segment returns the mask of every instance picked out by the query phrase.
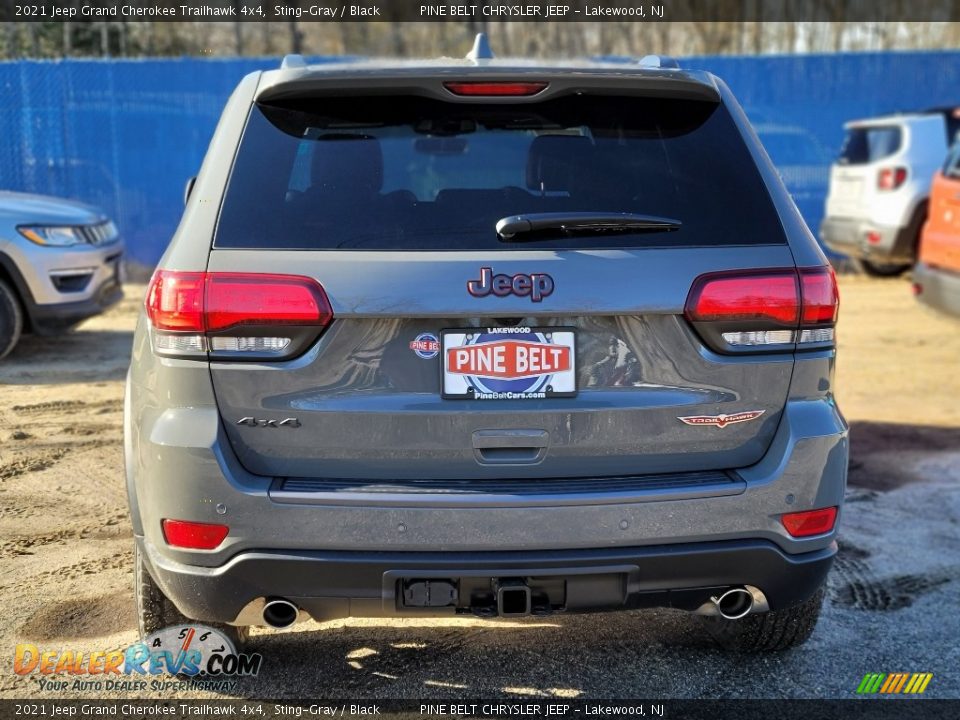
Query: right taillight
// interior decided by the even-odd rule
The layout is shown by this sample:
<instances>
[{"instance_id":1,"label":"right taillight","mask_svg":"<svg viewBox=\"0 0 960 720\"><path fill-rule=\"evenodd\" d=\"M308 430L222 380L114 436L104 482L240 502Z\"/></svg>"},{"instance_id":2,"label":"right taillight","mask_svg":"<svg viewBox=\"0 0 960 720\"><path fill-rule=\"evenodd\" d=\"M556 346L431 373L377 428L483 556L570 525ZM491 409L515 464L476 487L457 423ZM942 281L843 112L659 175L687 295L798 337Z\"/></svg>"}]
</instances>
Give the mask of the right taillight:
<instances>
[{"instance_id":1,"label":"right taillight","mask_svg":"<svg viewBox=\"0 0 960 720\"><path fill-rule=\"evenodd\" d=\"M253 273L193 272L157 270L152 278L145 300L146 312L152 326L153 349L164 355L192 357L205 356L227 359L286 359L301 353L331 322L333 314L325 292L316 280L301 276Z\"/></svg>"},{"instance_id":2,"label":"right taillight","mask_svg":"<svg viewBox=\"0 0 960 720\"><path fill-rule=\"evenodd\" d=\"M782 351L798 348L818 348L833 345L838 305L838 295L835 276L831 267L712 273L698 277L693 284L685 306L685 316L708 345L721 352Z\"/></svg>"},{"instance_id":3,"label":"right taillight","mask_svg":"<svg viewBox=\"0 0 960 720\"><path fill-rule=\"evenodd\" d=\"M882 168L878 171L877 180L877 186L879 190L886 191L890 191L895 190L901 187L907 179L908 173L907 168L898 166L899 167L890 167Z\"/></svg>"}]
</instances>

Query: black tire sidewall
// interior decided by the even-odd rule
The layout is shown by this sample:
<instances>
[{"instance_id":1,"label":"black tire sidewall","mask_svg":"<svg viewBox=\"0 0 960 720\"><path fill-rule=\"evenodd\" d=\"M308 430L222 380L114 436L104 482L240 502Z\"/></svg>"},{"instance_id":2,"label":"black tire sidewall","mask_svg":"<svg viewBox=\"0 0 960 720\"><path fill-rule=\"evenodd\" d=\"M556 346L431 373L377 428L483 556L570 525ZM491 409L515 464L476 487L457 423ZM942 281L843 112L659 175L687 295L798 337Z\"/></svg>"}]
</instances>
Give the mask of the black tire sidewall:
<instances>
[{"instance_id":1,"label":"black tire sidewall","mask_svg":"<svg viewBox=\"0 0 960 720\"><path fill-rule=\"evenodd\" d=\"M7 283L0 279L0 358L4 357L11 351L18 341L22 332L23 316L19 301L15 293Z\"/></svg>"}]
</instances>

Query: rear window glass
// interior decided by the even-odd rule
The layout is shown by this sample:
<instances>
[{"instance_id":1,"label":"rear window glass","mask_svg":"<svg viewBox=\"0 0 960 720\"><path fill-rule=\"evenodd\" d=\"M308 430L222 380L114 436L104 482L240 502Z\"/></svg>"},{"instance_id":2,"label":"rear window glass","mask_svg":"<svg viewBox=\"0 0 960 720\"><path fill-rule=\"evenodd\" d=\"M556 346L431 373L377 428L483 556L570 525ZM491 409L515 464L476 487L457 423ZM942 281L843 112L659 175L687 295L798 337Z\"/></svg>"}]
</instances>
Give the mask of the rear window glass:
<instances>
[{"instance_id":1,"label":"rear window glass","mask_svg":"<svg viewBox=\"0 0 960 720\"><path fill-rule=\"evenodd\" d=\"M768 192L736 127L724 106L705 102L639 98L570 96L534 104L467 104L412 97L327 98L253 107L237 154L218 223L215 247L230 248L461 250L465 249L574 248L785 243L784 233ZM680 221L680 228L671 232L552 232L533 243L501 243L495 229L498 219L522 213L639 213Z\"/></svg>"},{"instance_id":2,"label":"rear window glass","mask_svg":"<svg viewBox=\"0 0 960 720\"><path fill-rule=\"evenodd\" d=\"M855 165L872 163L881 160L894 154L900 149L902 138L901 128L897 126L849 128L839 158L841 164Z\"/></svg>"}]
</instances>

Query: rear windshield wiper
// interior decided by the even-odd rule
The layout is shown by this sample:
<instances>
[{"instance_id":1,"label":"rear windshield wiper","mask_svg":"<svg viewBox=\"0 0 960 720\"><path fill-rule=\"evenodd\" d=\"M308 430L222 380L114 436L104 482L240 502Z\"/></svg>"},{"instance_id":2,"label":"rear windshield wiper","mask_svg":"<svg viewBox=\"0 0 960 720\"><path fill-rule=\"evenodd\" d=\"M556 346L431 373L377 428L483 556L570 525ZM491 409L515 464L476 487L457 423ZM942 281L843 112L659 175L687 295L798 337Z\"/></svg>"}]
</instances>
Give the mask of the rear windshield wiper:
<instances>
[{"instance_id":1,"label":"rear windshield wiper","mask_svg":"<svg viewBox=\"0 0 960 720\"><path fill-rule=\"evenodd\" d=\"M559 234L607 233L618 232L630 233L645 232L667 232L680 229L681 221L673 219L632 213L553 212L551 213L534 213L517 215L501 218L496 225L496 230L501 242L523 242L534 241Z\"/></svg>"}]
</instances>

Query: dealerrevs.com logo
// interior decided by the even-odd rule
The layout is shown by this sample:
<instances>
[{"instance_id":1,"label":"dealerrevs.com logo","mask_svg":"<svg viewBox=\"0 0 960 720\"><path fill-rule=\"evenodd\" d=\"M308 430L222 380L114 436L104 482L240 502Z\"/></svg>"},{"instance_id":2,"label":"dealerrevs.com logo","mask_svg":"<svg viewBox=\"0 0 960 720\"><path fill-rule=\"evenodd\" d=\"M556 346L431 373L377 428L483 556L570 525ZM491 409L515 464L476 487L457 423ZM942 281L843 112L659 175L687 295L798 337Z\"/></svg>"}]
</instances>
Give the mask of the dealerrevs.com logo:
<instances>
[{"instance_id":1,"label":"dealerrevs.com logo","mask_svg":"<svg viewBox=\"0 0 960 720\"><path fill-rule=\"evenodd\" d=\"M230 640L214 629L198 625L186 625L166 628L123 650L85 652L67 649L42 649L30 643L17 644L14 655L14 671L17 675L36 677L40 690L53 692L94 691L136 692L187 689L203 689L215 691L233 691L238 684L235 678L258 675L263 661L262 655L238 653Z\"/></svg>"}]
</instances>

